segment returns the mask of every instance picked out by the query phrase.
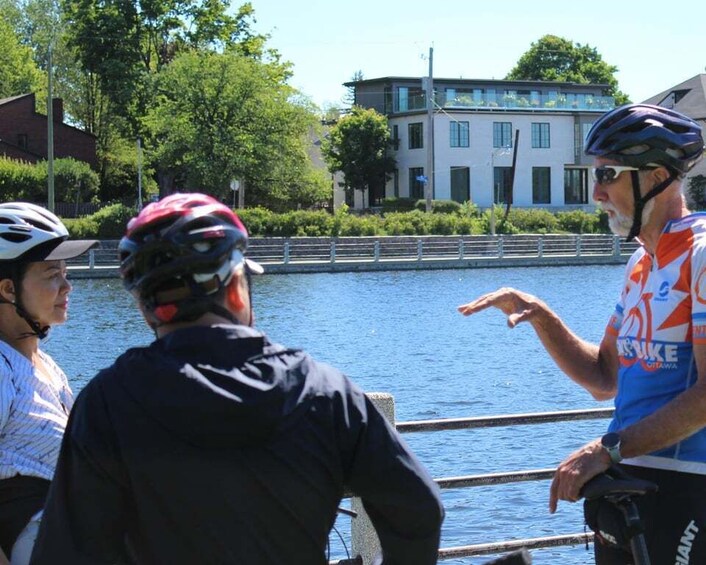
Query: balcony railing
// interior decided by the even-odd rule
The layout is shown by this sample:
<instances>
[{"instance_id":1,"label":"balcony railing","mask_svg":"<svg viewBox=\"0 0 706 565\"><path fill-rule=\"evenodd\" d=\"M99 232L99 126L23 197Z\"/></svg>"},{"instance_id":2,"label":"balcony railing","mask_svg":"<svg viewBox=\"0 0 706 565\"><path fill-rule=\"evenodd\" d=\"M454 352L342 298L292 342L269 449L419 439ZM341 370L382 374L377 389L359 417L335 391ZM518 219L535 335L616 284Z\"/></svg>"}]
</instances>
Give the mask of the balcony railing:
<instances>
[{"instance_id":1,"label":"balcony railing","mask_svg":"<svg viewBox=\"0 0 706 565\"><path fill-rule=\"evenodd\" d=\"M520 110L605 112L615 108L615 97L573 93L557 94L542 94L538 93L529 95L516 94L458 93L454 96L450 96L445 92L437 92L435 96L435 108L483 109L481 110ZM423 93L396 99L393 109L394 113L422 110L426 109L426 97Z\"/></svg>"},{"instance_id":2,"label":"balcony railing","mask_svg":"<svg viewBox=\"0 0 706 565\"><path fill-rule=\"evenodd\" d=\"M438 107L451 108L543 110L574 111L591 111L604 112L615 108L615 99L610 96L598 96L586 94L544 94L538 93L529 95L515 94L490 94L486 93L464 94L456 94L453 98L449 98L445 92L440 92L435 95Z\"/></svg>"}]
</instances>

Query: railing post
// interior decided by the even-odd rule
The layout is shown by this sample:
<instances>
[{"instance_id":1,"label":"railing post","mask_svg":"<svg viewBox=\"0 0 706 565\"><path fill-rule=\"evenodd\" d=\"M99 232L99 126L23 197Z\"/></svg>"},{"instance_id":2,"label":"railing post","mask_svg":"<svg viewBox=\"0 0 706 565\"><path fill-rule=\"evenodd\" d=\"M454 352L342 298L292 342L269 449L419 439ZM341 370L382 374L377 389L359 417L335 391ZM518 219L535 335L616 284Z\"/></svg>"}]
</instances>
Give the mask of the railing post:
<instances>
[{"instance_id":1,"label":"railing post","mask_svg":"<svg viewBox=\"0 0 706 565\"><path fill-rule=\"evenodd\" d=\"M359 515L352 519L351 535L352 549L353 556L360 556L363 560L363 565L371 565L375 556L380 552L380 545L379 540L371 522L364 509L360 498L354 497L351 500L351 509ZM395 409L394 398L391 394L385 393L376 393L365 393L368 398L394 427L395 423Z\"/></svg>"},{"instance_id":2,"label":"railing post","mask_svg":"<svg viewBox=\"0 0 706 565\"><path fill-rule=\"evenodd\" d=\"M459 259L462 260L464 259L465 247L464 241L462 237L461 237L459 241Z\"/></svg>"},{"instance_id":3,"label":"railing post","mask_svg":"<svg viewBox=\"0 0 706 565\"><path fill-rule=\"evenodd\" d=\"M615 235L613 235L613 255L617 257L621 256L621 241L619 236Z\"/></svg>"},{"instance_id":4,"label":"railing post","mask_svg":"<svg viewBox=\"0 0 706 565\"><path fill-rule=\"evenodd\" d=\"M288 264L289 263L290 255L290 242L285 240L284 244L283 259L284 264Z\"/></svg>"},{"instance_id":5,"label":"railing post","mask_svg":"<svg viewBox=\"0 0 706 565\"><path fill-rule=\"evenodd\" d=\"M504 244L503 235L499 235L498 238L497 244L497 248L498 258L503 258L504 254Z\"/></svg>"},{"instance_id":6,"label":"railing post","mask_svg":"<svg viewBox=\"0 0 706 565\"><path fill-rule=\"evenodd\" d=\"M380 256L380 243L378 239L374 243L374 260L375 262L379 262Z\"/></svg>"},{"instance_id":7,"label":"railing post","mask_svg":"<svg viewBox=\"0 0 706 565\"><path fill-rule=\"evenodd\" d=\"M335 240L331 239L330 250L330 261L331 263L335 263L336 257L336 244Z\"/></svg>"},{"instance_id":8,"label":"railing post","mask_svg":"<svg viewBox=\"0 0 706 565\"><path fill-rule=\"evenodd\" d=\"M543 257L544 238L545 237L540 235L537 242L537 254L539 258Z\"/></svg>"},{"instance_id":9,"label":"railing post","mask_svg":"<svg viewBox=\"0 0 706 565\"><path fill-rule=\"evenodd\" d=\"M89 269L94 269L95 265L95 251L96 250L92 249L89 252Z\"/></svg>"},{"instance_id":10,"label":"railing post","mask_svg":"<svg viewBox=\"0 0 706 565\"><path fill-rule=\"evenodd\" d=\"M576 236L575 245L575 252L576 256L580 256L581 254L581 246L582 238L581 234L580 234Z\"/></svg>"},{"instance_id":11,"label":"railing post","mask_svg":"<svg viewBox=\"0 0 706 565\"><path fill-rule=\"evenodd\" d=\"M420 261L423 259L423 243L421 239L420 238L417 242L417 260Z\"/></svg>"}]
</instances>

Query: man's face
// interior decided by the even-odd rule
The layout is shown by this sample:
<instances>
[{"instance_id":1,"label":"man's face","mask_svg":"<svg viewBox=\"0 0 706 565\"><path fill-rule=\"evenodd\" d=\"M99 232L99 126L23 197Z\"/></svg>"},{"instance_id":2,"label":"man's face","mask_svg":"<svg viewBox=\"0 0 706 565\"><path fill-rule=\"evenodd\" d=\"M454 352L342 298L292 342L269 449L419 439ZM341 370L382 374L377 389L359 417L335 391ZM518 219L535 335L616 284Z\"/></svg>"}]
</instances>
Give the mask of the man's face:
<instances>
[{"instance_id":1,"label":"man's face","mask_svg":"<svg viewBox=\"0 0 706 565\"><path fill-rule=\"evenodd\" d=\"M593 200L608 214L610 230L617 235L626 238L632 226L635 206L632 182L632 171L615 161L598 157L594 162L594 168L598 170L595 175L593 189ZM646 225L654 208L654 200L650 200L644 207L642 219L642 224Z\"/></svg>"}]
</instances>

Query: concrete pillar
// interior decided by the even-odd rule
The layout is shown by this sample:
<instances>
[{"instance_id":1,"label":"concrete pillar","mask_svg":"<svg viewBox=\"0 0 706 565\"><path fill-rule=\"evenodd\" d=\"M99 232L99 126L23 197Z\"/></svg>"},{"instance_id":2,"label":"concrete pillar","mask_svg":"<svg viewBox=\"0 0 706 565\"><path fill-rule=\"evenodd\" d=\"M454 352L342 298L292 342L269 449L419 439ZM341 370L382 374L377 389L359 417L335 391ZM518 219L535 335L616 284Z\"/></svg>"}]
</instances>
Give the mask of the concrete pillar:
<instances>
[{"instance_id":1,"label":"concrete pillar","mask_svg":"<svg viewBox=\"0 0 706 565\"><path fill-rule=\"evenodd\" d=\"M363 560L363 565L370 565L377 554L380 550L380 544L371 522L364 510L361 499L353 497L351 501L351 506L352 510L358 513L357 517L352 519L352 527L351 531L352 543L352 556L361 556ZM376 393L366 393L366 395L390 423L395 424L395 411L394 398L391 394L385 393Z\"/></svg>"}]
</instances>

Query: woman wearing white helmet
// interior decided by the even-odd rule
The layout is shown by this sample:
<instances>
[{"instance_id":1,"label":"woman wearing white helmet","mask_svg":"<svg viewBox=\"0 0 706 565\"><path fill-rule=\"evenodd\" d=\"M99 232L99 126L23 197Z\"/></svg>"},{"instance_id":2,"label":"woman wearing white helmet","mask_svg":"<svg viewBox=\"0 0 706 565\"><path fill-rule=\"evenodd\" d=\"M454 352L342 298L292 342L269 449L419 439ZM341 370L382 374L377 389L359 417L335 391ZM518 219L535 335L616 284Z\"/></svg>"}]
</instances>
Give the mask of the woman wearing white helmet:
<instances>
[{"instance_id":1,"label":"woman wearing white helmet","mask_svg":"<svg viewBox=\"0 0 706 565\"><path fill-rule=\"evenodd\" d=\"M76 257L95 245L97 241L68 241L68 231L56 216L41 207L25 203L0 203L0 546L13 564L28 563L47 491L52 477L73 397L65 375L49 356L40 350L39 343L47 334L51 325L63 323L67 319L68 297L71 287L66 278L66 259Z\"/></svg>"}]
</instances>

